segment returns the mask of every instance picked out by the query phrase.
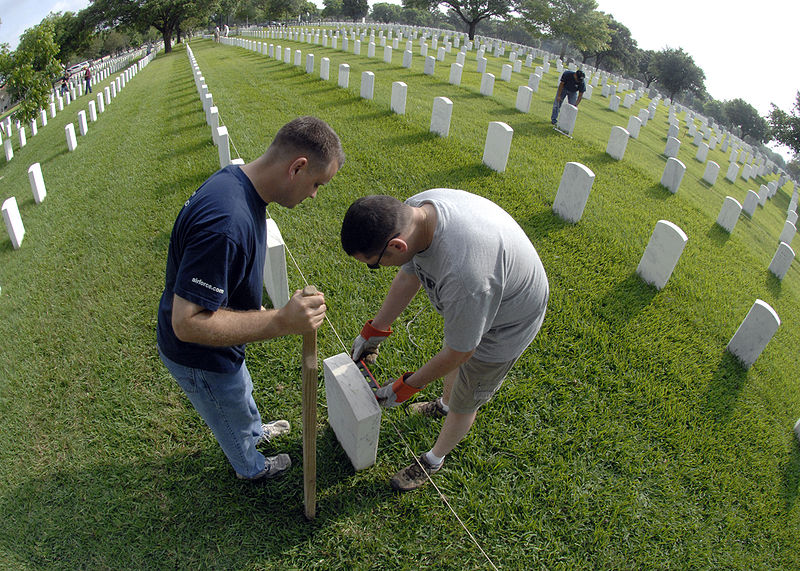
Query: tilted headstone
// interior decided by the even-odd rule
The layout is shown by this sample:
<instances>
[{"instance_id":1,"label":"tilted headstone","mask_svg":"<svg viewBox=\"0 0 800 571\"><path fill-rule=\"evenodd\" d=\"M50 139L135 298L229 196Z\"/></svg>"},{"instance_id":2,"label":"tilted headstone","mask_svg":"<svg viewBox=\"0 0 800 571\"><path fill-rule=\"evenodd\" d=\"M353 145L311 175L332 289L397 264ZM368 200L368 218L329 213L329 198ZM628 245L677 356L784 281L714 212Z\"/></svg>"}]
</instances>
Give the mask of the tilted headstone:
<instances>
[{"instance_id":1,"label":"tilted headstone","mask_svg":"<svg viewBox=\"0 0 800 571\"><path fill-rule=\"evenodd\" d=\"M572 137L578 113L578 109L577 106L572 105L565 99L561 107L557 120L557 124L556 126L558 130Z\"/></svg>"},{"instance_id":2,"label":"tilted headstone","mask_svg":"<svg viewBox=\"0 0 800 571\"><path fill-rule=\"evenodd\" d=\"M677 138L679 134L680 130L679 126L677 124L671 123L668 129L668 135L667 133L668 138L670 137Z\"/></svg>"},{"instance_id":3,"label":"tilted headstone","mask_svg":"<svg viewBox=\"0 0 800 571\"><path fill-rule=\"evenodd\" d=\"M535 73L530 75L528 81L528 85L532 90L534 92L538 92L539 84L541 79L541 75Z\"/></svg>"},{"instance_id":4,"label":"tilted headstone","mask_svg":"<svg viewBox=\"0 0 800 571\"><path fill-rule=\"evenodd\" d=\"M678 191L684 175L686 168L684 164L676 158L670 157L668 159L664 169L660 183L674 194Z\"/></svg>"},{"instance_id":5,"label":"tilted headstone","mask_svg":"<svg viewBox=\"0 0 800 571\"><path fill-rule=\"evenodd\" d=\"M29 180L34 198L36 204L40 204L46 196L46 189L42 174L40 163L35 163L29 167L28 172Z\"/></svg>"},{"instance_id":6,"label":"tilted headstone","mask_svg":"<svg viewBox=\"0 0 800 571\"><path fill-rule=\"evenodd\" d=\"M685 233L677 225L665 220L660 220L656 225L643 255L637 268L636 273L646 282L660 290L664 288L680 258L688 239Z\"/></svg>"},{"instance_id":7,"label":"tilted headstone","mask_svg":"<svg viewBox=\"0 0 800 571\"><path fill-rule=\"evenodd\" d=\"M696 160L702 163L706 161L709 150L708 143L702 142L698 147L695 157Z\"/></svg>"},{"instance_id":8,"label":"tilted headstone","mask_svg":"<svg viewBox=\"0 0 800 571\"><path fill-rule=\"evenodd\" d=\"M629 136L635 139L639 139L638 138L642 124L640 119L635 116L630 116L628 122L627 129Z\"/></svg>"},{"instance_id":9,"label":"tilted headstone","mask_svg":"<svg viewBox=\"0 0 800 571\"><path fill-rule=\"evenodd\" d=\"M677 158L681 143L677 138L673 137L668 137L667 142L664 153L668 158Z\"/></svg>"},{"instance_id":10,"label":"tilted headstone","mask_svg":"<svg viewBox=\"0 0 800 571\"><path fill-rule=\"evenodd\" d=\"M717 218L716 223L730 234L732 233L742 211L742 207L739 202L730 196L726 196Z\"/></svg>"},{"instance_id":11,"label":"tilted headstone","mask_svg":"<svg viewBox=\"0 0 800 571\"><path fill-rule=\"evenodd\" d=\"M716 162L712 161L708 161L702 178L704 181L713 186L716 182L719 173L720 167Z\"/></svg>"},{"instance_id":12,"label":"tilted headstone","mask_svg":"<svg viewBox=\"0 0 800 571\"><path fill-rule=\"evenodd\" d=\"M727 345L727 350L732 354L737 357L745 368L749 369L761 354L777 330L780 324L780 319L772 307L762 300L757 299L736 332Z\"/></svg>"},{"instance_id":13,"label":"tilted headstone","mask_svg":"<svg viewBox=\"0 0 800 571\"><path fill-rule=\"evenodd\" d=\"M619 96L615 95L614 95L610 97L609 109L612 111L618 111L620 100Z\"/></svg>"},{"instance_id":14,"label":"tilted headstone","mask_svg":"<svg viewBox=\"0 0 800 571\"><path fill-rule=\"evenodd\" d=\"M738 176L739 168L739 164L732 162L729 166L725 178L732 183L735 183Z\"/></svg>"},{"instance_id":15,"label":"tilted headstone","mask_svg":"<svg viewBox=\"0 0 800 571\"><path fill-rule=\"evenodd\" d=\"M403 82L393 82L392 86L391 103L390 107L394 113L403 115L405 113L407 90L407 84Z\"/></svg>"},{"instance_id":16,"label":"tilted headstone","mask_svg":"<svg viewBox=\"0 0 800 571\"><path fill-rule=\"evenodd\" d=\"M629 134L627 130L619 126L612 127L606 149L606 153L617 160L621 160L624 156L629 137Z\"/></svg>"},{"instance_id":17,"label":"tilted headstone","mask_svg":"<svg viewBox=\"0 0 800 571\"><path fill-rule=\"evenodd\" d=\"M14 249L19 249L24 238L25 231L19 211L16 198L12 196L5 200L2 205L2 212L8 234Z\"/></svg>"},{"instance_id":18,"label":"tilted headstone","mask_svg":"<svg viewBox=\"0 0 800 571\"><path fill-rule=\"evenodd\" d=\"M360 97L366 99L371 100L373 99L374 91L375 76L373 72L369 71L364 71L366 72L362 72L360 92Z\"/></svg>"},{"instance_id":19,"label":"tilted headstone","mask_svg":"<svg viewBox=\"0 0 800 571\"><path fill-rule=\"evenodd\" d=\"M355 470L361 470L374 464L376 460L381 418L381 410L372 391L349 354L342 353L323 360L328 421L342 447L345 451Z\"/></svg>"},{"instance_id":20,"label":"tilted headstone","mask_svg":"<svg viewBox=\"0 0 800 571\"><path fill-rule=\"evenodd\" d=\"M533 91L530 87L526 86L519 86L518 88L515 106L518 111L525 113L529 112L532 99Z\"/></svg>"},{"instance_id":21,"label":"tilted headstone","mask_svg":"<svg viewBox=\"0 0 800 571\"><path fill-rule=\"evenodd\" d=\"M505 123L501 122L490 122L488 127L483 156L482 163L492 169L499 172L504 172L506 168L513 135L513 129Z\"/></svg>"},{"instance_id":22,"label":"tilted headstone","mask_svg":"<svg viewBox=\"0 0 800 571\"><path fill-rule=\"evenodd\" d=\"M77 147L77 141L74 126L74 124L70 123L65 126L65 132L67 145L69 151L74 151Z\"/></svg>"},{"instance_id":23,"label":"tilted headstone","mask_svg":"<svg viewBox=\"0 0 800 571\"><path fill-rule=\"evenodd\" d=\"M78 114L79 130L81 136L85 136L88 131L88 127L86 114L85 110L81 110Z\"/></svg>"},{"instance_id":24,"label":"tilted headstone","mask_svg":"<svg viewBox=\"0 0 800 571\"><path fill-rule=\"evenodd\" d=\"M503 81L510 82L512 73L512 66L508 64L504 64L502 67L501 74L501 81Z\"/></svg>"},{"instance_id":25,"label":"tilted headstone","mask_svg":"<svg viewBox=\"0 0 800 571\"><path fill-rule=\"evenodd\" d=\"M783 242L790 246L793 239L796 233L796 228L794 223L787 220L781 233L779 238L779 242Z\"/></svg>"},{"instance_id":26,"label":"tilted headstone","mask_svg":"<svg viewBox=\"0 0 800 571\"><path fill-rule=\"evenodd\" d=\"M795 253L788 243L784 242L780 242L768 268L768 270L780 280L783 280L791 265L795 257Z\"/></svg>"},{"instance_id":27,"label":"tilted headstone","mask_svg":"<svg viewBox=\"0 0 800 571\"><path fill-rule=\"evenodd\" d=\"M453 104L451 100L445 97L436 97L433 102L432 114L429 131L443 137L447 137L449 133L450 124L453 108Z\"/></svg>"},{"instance_id":28,"label":"tilted headstone","mask_svg":"<svg viewBox=\"0 0 800 571\"><path fill-rule=\"evenodd\" d=\"M290 298L286 258L286 247L278 226L272 218L266 218L267 243L263 277L263 283L274 309L279 309L285 306Z\"/></svg>"},{"instance_id":29,"label":"tilted headstone","mask_svg":"<svg viewBox=\"0 0 800 571\"><path fill-rule=\"evenodd\" d=\"M568 162L565 166L553 205L553 211L561 218L572 223L577 223L580 219L584 210L596 175L583 164L575 162Z\"/></svg>"},{"instance_id":30,"label":"tilted headstone","mask_svg":"<svg viewBox=\"0 0 800 571\"><path fill-rule=\"evenodd\" d=\"M217 135L216 137L217 141L218 153L220 168L223 168L231 164L230 146L228 130L226 126L217 127Z\"/></svg>"},{"instance_id":31,"label":"tilted headstone","mask_svg":"<svg viewBox=\"0 0 800 571\"><path fill-rule=\"evenodd\" d=\"M481 95L487 96L491 96L493 93L494 84L495 80L495 76L490 73L484 73L482 76L480 91Z\"/></svg>"},{"instance_id":32,"label":"tilted headstone","mask_svg":"<svg viewBox=\"0 0 800 571\"><path fill-rule=\"evenodd\" d=\"M758 194L752 190L748 190L743 204L742 211L747 217L752 217L755 211L758 204Z\"/></svg>"},{"instance_id":33,"label":"tilted headstone","mask_svg":"<svg viewBox=\"0 0 800 571\"><path fill-rule=\"evenodd\" d=\"M487 61L487 59L483 57L479 57L477 60L477 73L481 74L482 75L486 73Z\"/></svg>"}]
</instances>

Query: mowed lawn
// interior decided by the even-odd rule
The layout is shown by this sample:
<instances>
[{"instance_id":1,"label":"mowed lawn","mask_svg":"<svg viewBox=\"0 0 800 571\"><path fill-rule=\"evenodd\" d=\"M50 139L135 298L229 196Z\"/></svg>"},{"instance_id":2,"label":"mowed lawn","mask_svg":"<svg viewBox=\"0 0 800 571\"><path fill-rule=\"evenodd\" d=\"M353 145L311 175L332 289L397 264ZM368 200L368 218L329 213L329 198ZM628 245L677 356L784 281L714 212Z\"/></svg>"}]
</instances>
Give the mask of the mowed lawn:
<instances>
[{"instance_id":1,"label":"mowed lawn","mask_svg":"<svg viewBox=\"0 0 800 571\"><path fill-rule=\"evenodd\" d=\"M723 175L711 189L699 181L704 171L684 130L680 157L689 170L675 196L658 184L664 164L668 109L664 105L618 163L604 153L611 126L626 126L628 114L611 112L600 93L582 104L572 140L553 131L548 120L558 74L546 75L527 115L514 110L516 91L531 70L500 82L501 59L489 57L489 71L498 76L493 97L481 97L473 53L469 54L460 88L446 82L455 51L427 77L417 51L411 70L381 60L301 43L267 40L304 51L299 68L245 50L196 39L190 43L233 142L232 153L248 162L260 154L283 123L300 113L321 116L338 131L348 157L345 167L315 198L291 210L269 207L288 245L290 289L310 282L326 293L329 321L319 331L320 358L346 351L364 320L374 315L394 274L390 268L374 273L342 254L338 236L342 215L356 197L379 192L402 198L431 187L461 188L494 199L519 221L540 253L550 280L551 300L543 329L463 443L451 454L435 481L477 541L498 568L796 568L800 566L799 523L800 450L791 429L800 412L796 366L800 285L796 262L782 282L767 272L792 191L789 183L750 220L742 217L730 237L713 224L725 195L739 199L766 180L726 182L727 152L711 151ZM324 388L319 388L318 513L313 523L303 518L300 370L300 338L288 338L250 345L248 358L263 416L290 419L295 430L267 450L289 452L296 465L285 478L255 487L237 481L215 441L159 361L155 349L155 318L171 225L183 201L219 166L183 45L170 54L159 56L126 86L70 154L62 130L89 101L82 97L55 118L0 168L2 199L16 195L27 233L20 251L0 240L0 334L4 340L0 374L0 563L8 568L481 569L491 566L432 487L401 496L388 488L388 477L432 445L440 424L406 415L402 408L385 412L376 466L355 474L326 422ZM420 366L441 347L441 321L421 294L398 321L375 369L383 382ZM690 239L670 281L661 292L643 283L634 272L655 224L662 218L680 226ZM745 371L724 349L756 298L771 304L783 322L755 366ZM582 221L568 225L552 213L553 199L566 161L585 163L597 175ZM489 121L504 121L515 130L507 171L499 174L480 164ZM449 138L428 133L432 101L446 95L455 105ZM26 168L40 161L49 195L41 205L33 204ZM388 109L392 81L408 83L407 114L399 117ZM361 71L375 72L375 99L359 98ZM339 63L351 65L349 90L335 86ZM331 81L318 79L321 57L331 59ZM315 74L304 74L306 51L316 54ZM441 386L435 382L418 398L434 397Z\"/></svg>"}]
</instances>

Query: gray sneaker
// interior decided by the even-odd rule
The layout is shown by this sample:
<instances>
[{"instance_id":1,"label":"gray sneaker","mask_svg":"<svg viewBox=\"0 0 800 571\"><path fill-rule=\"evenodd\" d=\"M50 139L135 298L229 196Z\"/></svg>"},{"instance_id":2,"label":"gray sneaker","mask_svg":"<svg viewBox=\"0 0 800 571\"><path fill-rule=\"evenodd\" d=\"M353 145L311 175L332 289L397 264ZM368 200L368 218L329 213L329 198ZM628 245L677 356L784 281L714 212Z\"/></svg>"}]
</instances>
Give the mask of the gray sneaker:
<instances>
[{"instance_id":1,"label":"gray sneaker","mask_svg":"<svg viewBox=\"0 0 800 571\"><path fill-rule=\"evenodd\" d=\"M281 435L289 433L291 428L290 423L286 420L276 420L261 424L262 430L262 434L256 445L270 442L274 438Z\"/></svg>"},{"instance_id":2,"label":"gray sneaker","mask_svg":"<svg viewBox=\"0 0 800 571\"><path fill-rule=\"evenodd\" d=\"M444 409L441 402L441 398L438 398L433 401L420 402L416 402L409 405L409 408L411 412L434 418L443 418L448 414Z\"/></svg>"},{"instance_id":3,"label":"gray sneaker","mask_svg":"<svg viewBox=\"0 0 800 571\"><path fill-rule=\"evenodd\" d=\"M253 482L277 477L285 473L291 466L291 460L288 454L282 454L284 453L276 455L278 456L267 457L264 470L263 470L254 476L249 478L238 473L236 474L238 479L245 480Z\"/></svg>"},{"instance_id":4,"label":"gray sneaker","mask_svg":"<svg viewBox=\"0 0 800 571\"><path fill-rule=\"evenodd\" d=\"M410 491L420 487L428 481L430 475L434 474L441 469L443 462L436 467L427 462L426 454L422 454L419 458L410 465L396 473L390 480L392 488L399 491Z\"/></svg>"}]
</instances>

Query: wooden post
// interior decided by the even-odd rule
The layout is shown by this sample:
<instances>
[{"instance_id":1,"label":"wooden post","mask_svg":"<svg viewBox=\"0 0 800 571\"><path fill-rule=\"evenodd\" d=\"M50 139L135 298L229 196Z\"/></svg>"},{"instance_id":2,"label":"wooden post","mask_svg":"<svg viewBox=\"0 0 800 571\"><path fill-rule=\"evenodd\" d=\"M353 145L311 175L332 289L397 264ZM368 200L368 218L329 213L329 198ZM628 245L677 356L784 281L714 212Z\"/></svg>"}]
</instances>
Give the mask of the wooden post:
<instances>
[{"instance_id":1,"label":"wooden post","mask_svg":"<svg viewBox=\"0 0 800 571\"><path fill-rule=\"evenodd\" d=\"M317 339L316 330L303 335L302 380L303 462L305 518L314 519L316 512L316 421L318 368L317 359ZM303 296L310 296L318 293L314 286L308 285L303 290Z\"/></svg>"}]
</instances>

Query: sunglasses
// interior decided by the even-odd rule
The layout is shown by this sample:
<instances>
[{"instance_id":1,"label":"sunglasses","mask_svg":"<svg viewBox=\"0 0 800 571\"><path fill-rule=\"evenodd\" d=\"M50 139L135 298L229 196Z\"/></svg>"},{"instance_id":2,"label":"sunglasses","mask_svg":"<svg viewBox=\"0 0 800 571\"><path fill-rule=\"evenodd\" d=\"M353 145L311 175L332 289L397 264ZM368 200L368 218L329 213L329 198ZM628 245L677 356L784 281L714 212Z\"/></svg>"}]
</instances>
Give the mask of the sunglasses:
<instances>
[{"instance_id":1,"label":"sunglasses","mask_svg":"<svg viewBox=\"0 0 800 571\"><path fill-rule=\"evenodd\" d=\"M396 234L389 238L389 239L384 246L380 253L378 258L375 262L371 264L367 264L368 269L376 270L380 268L380 262L387 249L390 242L394 239L400 236L400 233L396 233Z\"/></svg>"}]
</instances>

